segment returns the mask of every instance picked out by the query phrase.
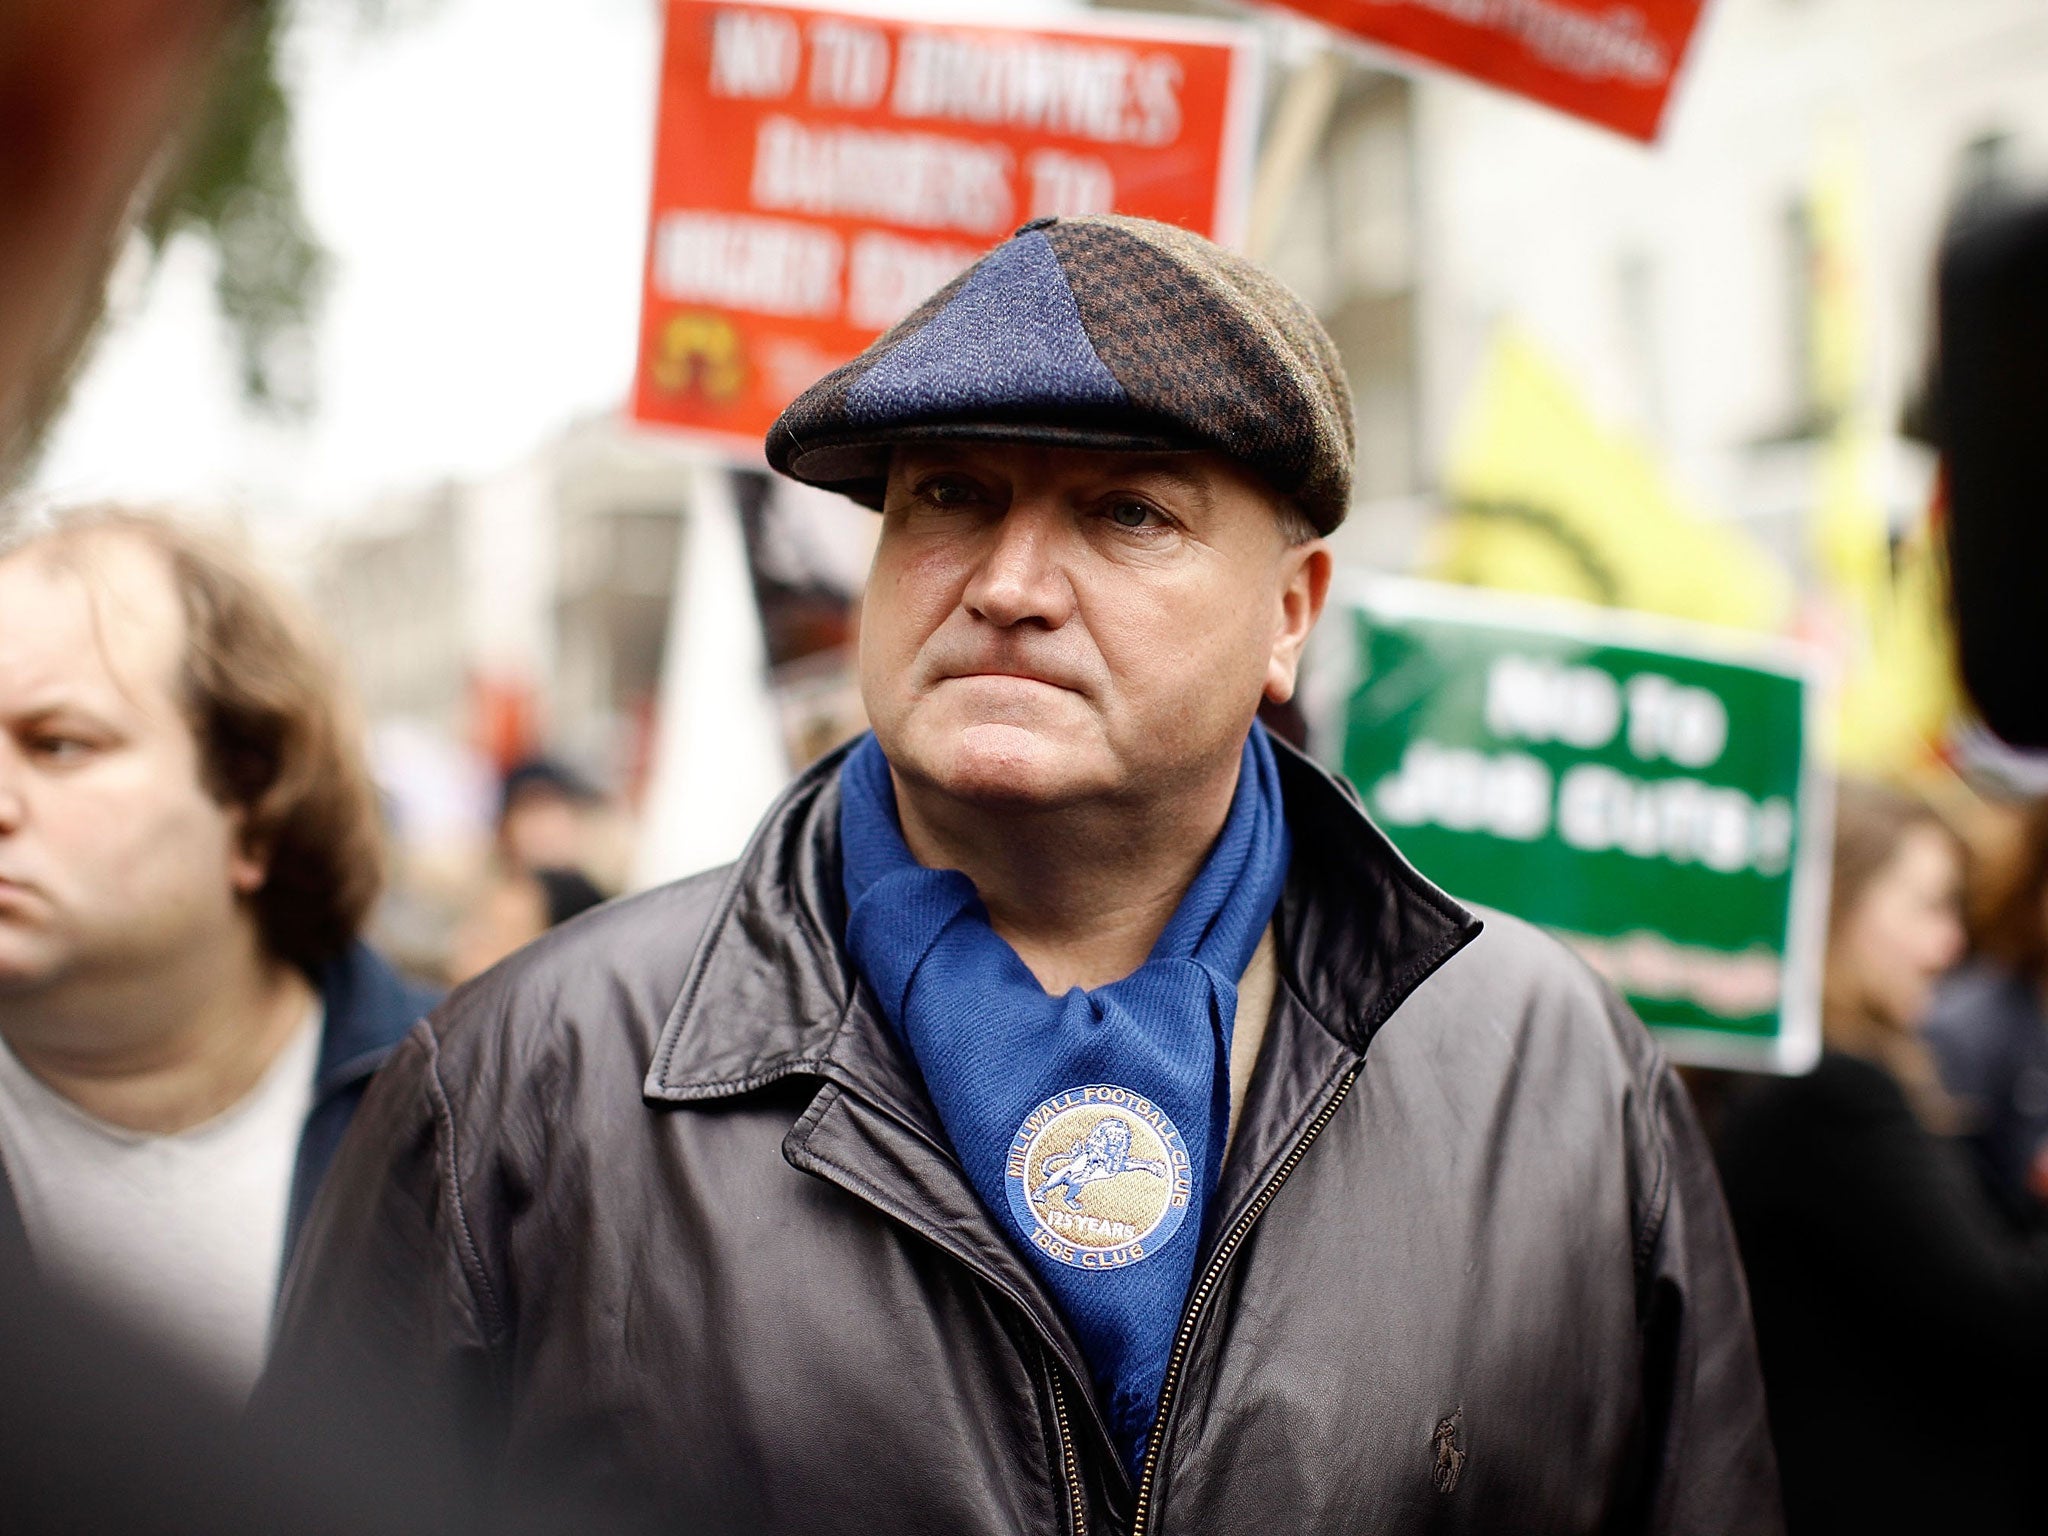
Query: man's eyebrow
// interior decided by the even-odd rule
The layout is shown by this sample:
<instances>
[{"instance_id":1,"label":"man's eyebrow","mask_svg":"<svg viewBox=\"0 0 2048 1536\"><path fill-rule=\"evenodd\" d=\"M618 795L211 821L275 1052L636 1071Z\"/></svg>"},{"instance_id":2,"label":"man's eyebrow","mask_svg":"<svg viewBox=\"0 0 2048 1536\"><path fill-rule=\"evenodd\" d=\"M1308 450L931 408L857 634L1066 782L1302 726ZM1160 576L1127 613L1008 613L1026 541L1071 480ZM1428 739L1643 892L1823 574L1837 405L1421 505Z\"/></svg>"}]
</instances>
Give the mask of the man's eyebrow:
<instances>
[{"instance_id":1,"label":"man's eyebrow","mask_svg":"<svg viewBox=\"0 0 2048 1536\"><path fill-rule=\"evenodd\" d=\"M1214 497L1209 478L1193 467L1170 457L1145 454L1134 454L1126 456L1116 456L1104 472L1106 478L1129 476L1153 476L1167 479L1187 493L1205 510L1213 505Z\"/></svg>"},{"instance_id":2,"label":"man's eyebrow","mask_svg":"<svg viewBox=\"0 0 2048 1536\"><path fill-rule=\"evenodd\" d=\"M970 473L974 467L969 463L970 454L965 448L939 443L916 443L896 445L889 462L889 469L892 475L911 469L952 469Z\"/></svg>"},{"instance_id":3,"label":"man's eyebrow","mask_svg":"<svg viewBox=\"0 0 2048 1536\"><path fill-rule=\"evenodd\" d=\"M29 702L7 711L7 716L16 726L32 726L46 724L54 720L74 719L101 725L111 725L104 709L95 707L91 701L66 690L32 698Z\"/></svg>"}]
</instances>

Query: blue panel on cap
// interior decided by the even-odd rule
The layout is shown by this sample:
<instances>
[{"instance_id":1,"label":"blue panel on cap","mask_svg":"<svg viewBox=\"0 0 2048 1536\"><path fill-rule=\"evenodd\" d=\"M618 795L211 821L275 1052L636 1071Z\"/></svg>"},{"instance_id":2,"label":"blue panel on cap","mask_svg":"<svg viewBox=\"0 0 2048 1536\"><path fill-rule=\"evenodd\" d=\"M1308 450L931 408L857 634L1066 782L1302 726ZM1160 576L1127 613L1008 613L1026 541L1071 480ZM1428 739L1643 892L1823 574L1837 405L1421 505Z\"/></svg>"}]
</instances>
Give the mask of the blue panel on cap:
<instances>
[{"instance_id":1,"label":"blue panel on cap","mask_svg":"<svg viewBox=\"0 0 2048 1536\"><path fill-rule=\"evenodd\" d=\"M866 372L845 396L846 418L855 425L873 426L1044 407L1129 406L1128 396L1089 343L1074 297L1046 236L1034 231L1013 238L987 257L962 288L923 328L908 338Z\"/></svg>"}]
</instances>

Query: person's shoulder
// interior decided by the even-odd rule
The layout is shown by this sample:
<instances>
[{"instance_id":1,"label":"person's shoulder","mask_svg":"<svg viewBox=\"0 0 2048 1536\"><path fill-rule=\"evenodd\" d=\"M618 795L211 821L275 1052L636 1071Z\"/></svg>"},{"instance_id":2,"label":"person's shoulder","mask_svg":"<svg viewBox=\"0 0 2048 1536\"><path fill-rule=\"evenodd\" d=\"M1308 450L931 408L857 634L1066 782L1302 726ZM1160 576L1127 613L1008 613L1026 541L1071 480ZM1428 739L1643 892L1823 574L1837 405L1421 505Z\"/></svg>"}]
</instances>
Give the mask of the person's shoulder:
<instances>
[{"instance_id":1,"label":"person's shoulder","mask_svg":"<svg viewBox=\"0 0 2048 1536\"><path fill-rule=\"evenodd\" d=\"M1725 1136L1731 1143L1790 1134L1801 1140L1832 1137L1854 1129L1868 1130L1916 1124L1904 1090L1888 1071L1874 1063L1840 1051L1825 1051L1811 1070L1799 1075L1758 1077L1746 1083L1730 1104L1725 1123Z\"/></svg>"},{"instance_id":2,"label":"person's shoulder","mask_svg":"<svg viewBox=\"0 0 2048 1536\"><path fill-rule=\"evenodd\" d=\"M1944 1053L1986 1051L2008 1034L2037 1028L2041 1012L2027 981L2009 968L1981 956L1961 965L1938 984L1926 1024L1927 1037Z\"/></svg>"},{"instance_id":3,"label":"person's shoulder","mask_svg":"<svg viewBox=\"0 0 2048 1536\"><path fill-rule=\"evenodd\" d=\"M716 909L730 870L721 868L605 903L564 922L450 994L425 1022L440 1058L523 1057L552 1051L573 1038L579 1051L622 1050L645 1057L682 989L687 970Z\"/></svg>"},{"instance_id":4,"label":"person's shoulder","mask_svg":"<svg viewBox=\"0 0 2048 1536\"><path fill-rule=\"evenodd\" d=\"M1520 1056L1532 1049L1607 1060L1639 1080L1661 1067L1663 1058L1633 1011L1574 949L1531 922L1476 904L1471 908L1482 924L1479 934L1445 965L1430 985L1436 1007L1458 1017L1489 1024L1478 1033L1492 1035Z\"/></svg>"},{"instance_id":5,"label":"person's shoulder","mask_svg":"<svg viewBox=\"0 0 2048 1536\"><path fill-rule=\"evenodd\" d=\"M1377 1053L1382 1090L1404 1095L1419 1088L1446 1108L1429 1134L1543 1172L1562 1191L1611 1191L1613 1170L1624 1169L1631 1240L1637 1255L1648 1253L1688 1159L1698 1158L1682 1091L1661 1050L1624 1000L1563 941L1525 920L1476 906L1483 928L1395 1012L1368 1051L1368 1072Z\"/></svg>"},{"instance_id":6,"label":"person's shoulder","mask_svg":"<svg viewBox=\"0 0 2048 1536\"><path fill-rule=\"evenodd\" d=\"M1978 955L1966 960L1942 977L1936 988L1937 1003L1953 1006L1970 1004L2007 998L2024 987L2024 982L2012 969L1987 956Z\"/></svg>"},{"instance_id":7,"label":"person's shoulder","mask_svg":"<svg viewBox=\"0 0 2048 1536\"><path fill-rule=\"evenodd\" d=\"M439 1002L442 994L407 977L367 941L358 937L310 975L323 1012L320 1077L322 1082L347 1081L367 1074L390 1056L414 1025Z\"/></svg>"},{"instance_id":8,"label":"person's shoulder","mask_svg":"<svg viewBox=\"0 0 2048 1536\"><path fill-rule=\"evenodd\" d=\"M1575 991L1598 987L1597 979L1574 951L1551 931L1513 915L1478 903L1469 908L1484 926L1465 953L1482 958L1482 968L1517 986L1544 989L1560 987Z\"/></svg>"},{"instance_id":9,"label":"person's shoulder","mask_svg":"<svg viewBox=\"0 0 2048 1536\"><path fill-rule=\"evenodd\" d=\"M1393 1012L1373 1046L1384 1081L1422 1081L1460 1106L1456 1118L1520 1148L1526 1157L1553 1160L1562 1173L1613 1154L1646 1171L1639 1190L1654 1188L1672 1144L1669 1120L1680 1092L1662 1052L1625 1001L1566 944L1535 925L1501 912L1474 907L1483 929Z\"/></svg>"}]
</instances>

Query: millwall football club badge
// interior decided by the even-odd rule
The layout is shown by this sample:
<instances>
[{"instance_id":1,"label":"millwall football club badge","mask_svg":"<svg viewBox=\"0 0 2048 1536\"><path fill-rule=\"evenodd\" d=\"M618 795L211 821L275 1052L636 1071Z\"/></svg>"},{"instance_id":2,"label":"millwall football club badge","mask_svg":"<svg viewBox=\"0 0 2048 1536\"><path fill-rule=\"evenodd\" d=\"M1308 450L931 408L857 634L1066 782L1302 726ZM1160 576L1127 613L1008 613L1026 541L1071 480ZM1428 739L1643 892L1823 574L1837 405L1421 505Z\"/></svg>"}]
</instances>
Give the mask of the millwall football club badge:
<instances>
[{"instance_id":1,"label":"millwall football club badge","mask_svg":"<svg viewBox=\"0 0 2048 1536\"><path fill-rule=\"evenodd\" d=\"M1106 1270L1136 1263L1165 1246L1186 1216L1191 1190L1190 1159L1180 1133L1163 1110L1136 1093L1113 1085L1095 1084L1055 1094L1026 1116L1014 1137L1006 1162L1009 1203L1022 1231L1043 1253L1076 1268Z\"/></svg>"}]
</instances>

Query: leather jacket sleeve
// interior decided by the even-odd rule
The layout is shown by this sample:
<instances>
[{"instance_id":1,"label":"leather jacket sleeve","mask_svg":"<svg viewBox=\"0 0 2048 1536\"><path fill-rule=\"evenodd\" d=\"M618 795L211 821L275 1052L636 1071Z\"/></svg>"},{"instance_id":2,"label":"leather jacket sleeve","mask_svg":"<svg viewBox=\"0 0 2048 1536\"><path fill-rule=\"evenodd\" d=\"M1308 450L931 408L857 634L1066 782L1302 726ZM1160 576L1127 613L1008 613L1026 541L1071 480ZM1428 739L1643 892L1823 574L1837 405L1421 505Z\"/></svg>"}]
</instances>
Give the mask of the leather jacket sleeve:
<instances>
[{"instance_id":1,"label":"leather jacket sleeve","mask_svg":"<svg viewBox=\"0 0 2048 1536\"><path fill-rule=\"evenodd\" d=\"M473 1451L487 1432L496 1366L492 1347L504 1336L504 1313L463 1206L453 1114L441 1079L438 1041L430 1024L418 1025L373 1083L319 1196L285 1282L269 1370L259 1388L255 1411L270 1411L323 1429L324 1403L376 1404L375 1413L392 1416L368 1438L392 1444L459 1437Z\"/></svg>"},{"instance_id":2,"label":"leather jacket sleeve","mask_svg":"<svg viewBox=\"0 0 2048 1536\"><path fill-rule=\"evenodd\" d=\"M1778 1481L1743 1271L1710 1152L1685 1089L1631 1016L1623 1037L1641 1042L1646 1090L1639 1129L1642 1162L1637 1269L1643 1376L1643 1478L1634 1516L1623 1528L1663 1536L1709 1536L1709 1532L1767 1536L1784 1530ZM1626 1005L1609 993L1609 1009L1627 1016Z\"/></svg>"}]
</instances>

